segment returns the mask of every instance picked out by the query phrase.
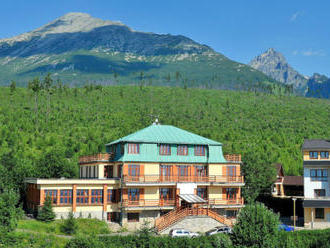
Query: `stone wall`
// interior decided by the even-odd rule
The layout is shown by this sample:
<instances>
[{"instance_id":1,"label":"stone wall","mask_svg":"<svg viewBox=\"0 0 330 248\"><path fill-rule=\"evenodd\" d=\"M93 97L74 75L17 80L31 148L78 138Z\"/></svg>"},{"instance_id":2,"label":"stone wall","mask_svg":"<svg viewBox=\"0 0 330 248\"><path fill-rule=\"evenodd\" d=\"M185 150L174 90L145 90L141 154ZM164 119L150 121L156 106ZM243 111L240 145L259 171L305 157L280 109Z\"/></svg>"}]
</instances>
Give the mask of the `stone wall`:
<instances>
[{"instance_id":1,"label":"stone wall","mask_svg":"<svg viewBox=\"0 0 330 248\"><path fill-rule=\"evenodd\" d=\"M186 229L193 232L200 232L204 233L215 227L219 226L223 226L225 225L207 216L188 216L171 226L161 232L161 234L169 234L170 230L180 228Z\"/></svg>"}]
</instances>

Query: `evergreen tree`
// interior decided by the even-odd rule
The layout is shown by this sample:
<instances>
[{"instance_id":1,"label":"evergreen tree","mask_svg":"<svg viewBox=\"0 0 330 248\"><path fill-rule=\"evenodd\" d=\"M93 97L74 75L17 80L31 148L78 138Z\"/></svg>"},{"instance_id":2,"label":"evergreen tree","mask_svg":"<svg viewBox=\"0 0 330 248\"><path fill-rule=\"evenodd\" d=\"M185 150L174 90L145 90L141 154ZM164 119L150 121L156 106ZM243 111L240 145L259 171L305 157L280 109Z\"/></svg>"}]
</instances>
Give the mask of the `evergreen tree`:
<instances>
[{"instance_id":1,"label":"evergreen tree","mask_svg":"<svg viewBox=\"0 0 330 248\"><path fill-rule=\"evenodd\" d=\"M68 215L68 218L66 219L61 227L62 231L67 234L71 235L76 233L78 227L77 222L72 212L71 211Z\"/></svg>"},{"instance_id":2,"label":"evergreen tree","mask_svg":"<svg viewBox=\"0 0 330 248\"><path fill-rule=\"evenodd\" d=\"M45 200L44 205L40 211L39 212L37 218L38 220L46 222L50 222L54 220L56 216L55 215L52 208L52 202L50 197L48 195Z\"/></svg>"},{"instance_id":3,"label":"evergreen tree","mask_svg":"<svg viewBox=\"0 0 330 248\"><path fill-rule=\"evenodd\" d=\"M6 233L12 231L16 228L18 219L21 216L22 212L20 208L17 208L17 206L19 198L18 194L13 190L4 189L0 195L0 233Z\"/></svg>"}]
</instances>

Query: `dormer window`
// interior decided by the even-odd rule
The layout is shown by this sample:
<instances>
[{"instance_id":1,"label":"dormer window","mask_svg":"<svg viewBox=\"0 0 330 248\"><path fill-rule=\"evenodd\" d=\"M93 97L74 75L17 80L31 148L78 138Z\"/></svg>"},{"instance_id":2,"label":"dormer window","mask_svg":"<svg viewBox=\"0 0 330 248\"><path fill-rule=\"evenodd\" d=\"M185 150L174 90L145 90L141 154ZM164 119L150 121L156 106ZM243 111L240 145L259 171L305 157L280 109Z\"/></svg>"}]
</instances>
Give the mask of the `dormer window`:
<instances>
[{"instance_id":1,"label":"dormer window","mask_svg":"<svg viewBox=\"0 0 330 248\"><path fill-rule=\"evenodd\" d=\"M186 145L178 145L177 148L177 155L184 155L184 156L188 155L188 146Z\"/></svg>"},{"instance_id":2,"label":"dormer window","mask_svg":"<svg viewBox=\"0 0 330 248\"><path fill-rule=\"evenodd\" d=\"M171 148L169 144L160 144L159 147L159 155L171 155Z\"/></svg>"},{"instance_id":3,"label":"dormer window","mask_svg":"<svg viewBox=\"0 0 330 248\"><path fill-rule=\"evenodd\" d=\"M128 143L128 154L139 154L139 144L132 143Z\"/></svg>"},{"instance_id":4,"label":"dormer window","mask_svg":"<svg viewBox=\"0 0 330 248\"><path fill-rule=\"evenodd\" d=\"M321 151L320 154L320 158L323 159L329 159L329 152L327 151Z\"/></svg>"},{"instance_id":5,"label":"dormer window","mask_svg":"<svg viewBox=\"0 0 330 248\"><path fill-rule=\"evenodd\" d=\"M198 145L200 146L195 146L194 151L195 156L205 156L205 146Z\"/></svg>"},{"instance_id":6,"label":"dormer window","mask_svg":"<svg viewBox=\"0 0 330 248\"><path fill-rule=\"evenodd\" d=\"M310 159L317 159L318 157L318 152L312 151L308 153L310 154L309 155Z\"/></svg>"}]
</instances>

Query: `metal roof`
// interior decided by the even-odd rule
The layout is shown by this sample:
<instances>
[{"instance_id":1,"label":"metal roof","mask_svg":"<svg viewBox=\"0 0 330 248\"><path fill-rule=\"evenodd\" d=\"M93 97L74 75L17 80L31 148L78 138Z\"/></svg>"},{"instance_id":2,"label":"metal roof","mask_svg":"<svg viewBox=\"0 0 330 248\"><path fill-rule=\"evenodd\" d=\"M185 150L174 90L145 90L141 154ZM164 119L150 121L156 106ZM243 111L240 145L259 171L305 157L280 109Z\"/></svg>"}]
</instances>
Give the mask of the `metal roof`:
<instances>
[{"instance_id":1,"label":"metal roof","mask_svg":"<svg viewBox=\"0 0 330 248\"><path fill-rule=\"evenodd\" d=\"M207 203L207 201L197 195L191 194L179 194L179 197L183 200L189 203Z\"/></svg>"},{"instance_id":2,"label":"metal roof","mask_svg":"<svg viewBox=\"0 0 330 248\"><path fill-rule=\"evenodd\" d=\"M221 145L221 143L212 140L201 136L173 126L167 125L153 124L143 129L107 144L105 145L110 145L122 142L150 143L165 144L186 144L207 145Z\"/></svg>"},{"instance_id":3,"label":"metal roof","mask_svg":"<svg viewBox=\"0 0 330 248\"><path fill-rule=\"evenodd\" d=\"M330 141L325 139L306 139L303 144L302 147L303 150L308 149L330 149Z\"/></svg>"}]
</instances>

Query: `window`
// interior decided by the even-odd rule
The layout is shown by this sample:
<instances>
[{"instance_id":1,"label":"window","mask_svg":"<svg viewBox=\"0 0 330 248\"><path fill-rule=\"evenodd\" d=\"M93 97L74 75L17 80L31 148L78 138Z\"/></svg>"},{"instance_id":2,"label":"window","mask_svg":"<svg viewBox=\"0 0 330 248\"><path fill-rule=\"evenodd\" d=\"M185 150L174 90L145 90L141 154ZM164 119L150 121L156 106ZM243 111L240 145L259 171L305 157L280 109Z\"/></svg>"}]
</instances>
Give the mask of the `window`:
<instances>
[{"instance_id":1,"label":"window","mask_svg":"<svg viewBox=\"0 0 330 248\"><path fill-rule=\"evenodd\" d=\"M226 169L226 175L231 177L235 177L236 175L236 166L227 166Z\"/></svg>"},{"instance_id":2,"label":"window","mask_svg":"<svg viewBox=\"0 0 330 248\"><path fill-rule=\"evenodd\" d=\"M313 151L315 152L312 151L308 153L310 154L309 155L310 159L317 159L318 157L318 152Z\"/></svg>"},{"instance_id":3,"label":"window","mask_svg":"<svg viewBox=\"0 0 330 248\"><path fill-rule=\"evenodd\" d=\"M318 219L324 219L324 208L315 208L315 218Z\"/></svg>"},{"instance_id":4,"label":"window","mask_svg":"<svg viewBox=\"0 0 330 248\"><path fill-rule=\"evenodd\" d=\"M325 189L314 189L314 196L317 197L325 197Z\"/></svg>"},{"instance_id":5,"label":"window","mask_svg":"<svg viewBox=\"0 0 330 248\"><path fill-rule=\"evenodd\" d=\"M88 190L86 189L78 189L76 192L76 202L79 204L88 204Z\"/></svg>"},{"instance_id":6,"label":"window","mask_svg":"<svg viewBox=\"0 0 330 248\"><path fill-rule=\"evenodd\" d=\"M177 148L177 155L186 155L184 156L188 155L188 146L186 145L178 145Z\"/></svg>"},{"instance_id":7,"label":"window","mask_svg":"<svg viewBox=\"0 0 330 248\"><path fill-rule=\"evenodd\" d=\"M160 172L161 180L171 180L171 177L172 165L160 165Z\"/></svg>"},{"instance_id":8,"label":"window","mask_svg":"<svg viewBox=\"0 0 330 248\"><path fill-rule=\"evenodd\" d=\"M237 188L226 188L226 199L229 200L236 200L237 192L238 191Z\"/></svg>"},{"instance_id":9,"label":"window","mask_svg":"<svg viewBox=\"0 0 330 248\"><path fill-rule=\"evenodd\" d=\"M72 204L72 190L60 190L60 204Z\"/></svg>"},{"instance_id":10,"label":"window","mask_svg":"<svg viewBox=\"0 0 330 248\"><path fill-rule=\"evenodd\" d=\"M172 188L160 188L160 199L163 200L173 200L174 198L174 189Z\"/></svg>"},{"instance_id":11,"label":"window","mask_svg":"<svg viewBox=\"0 0 330 248\"><path fill-rule=\"evenodd\" d=\"M128 172L129 176L139 176L140 172L140 165L128 165Z\"/></svg>"},{"instance_id":12,"label":"window","mask_svg":"<svg viewBox=\"0 0 330 248\"><path fill-rule=\"evenodd\" d=\"M120 150L121 154L124 154L124 144L120 144Z\"/></svg>"},{"instance_id":13,"label":"window","mask_svg":"<svg viewBox=\"0 0 330 248\"><path fill-rule=\"evenodd\" d=\"M44 193L45 197L45 201L47 197L50 197L52 204L56 204L57 202L57 190L46 190L44 191L45 195Z\"/></svg>"},{"instance_id":14,"label":"window","mask_svg":"<svg viewBox=\"0 0 330 248\"><path fill-rule=\"evenodd\" d=\"M320 158L323 159L329 159L329 152L327 151L321 151L320 154Z\"/></svg>"},{"instance_id":15,"label":"window","mask_svg":"<svg viewBox=\"0 0 330 248\"><path fill-rule=\"evenodd\" d=\"M129 143L128 144L128 154L139 154L139 144Z\"/></svg>"},{"instance_id":16,"label":"window","mask_svg":"<svg viewBox=\"0 0 330 248\"><path fill-rule=\"evenodd\" d=\"M128 200L131 201L139 201L140 195L140 190L136 188L132 188L128 189Z\"/></svg>"},{"instance_id":17,"label":"window","mask_svg":"<svg viewBox=\"0 0 330 248\"><path fill-rule=\"evenodd\" d=\"M169 144L160 144L159 147L159 154L162 155L171 155L171 148Z\"/></svg>"},{"instance_id":18,"label":"window","mask_svg":"<svg viewBox=\"0 0 330 248\"><path fill-rule=\"evenodd\" d=\"M197 195L203 199L207 200L205 199L209 198L207 196L207 188L205 187L198 187L197 190Z\"/></svg>"},{"instance_id":19,"label":"window","mask_svg":"<svg viewBox=\"0 0 330 248\"><path fill-rule=\"evenodd\" d=\"M104 177L107 178L113 178L113 166L105 166L104 169Z\"/></svg>"},{"instance_id":20,"label":"window","mask_svg":"<svg viewBox=\"0 0 330 248\"><path fill-rule=\"evenodd\" d=\"M195 156L205 156L205 146L195 146L194 148L194 152Z\"/></svg>"},{"instance_id":21,"label":"window","mask_svg":"<svg viewBox=\"0 0 330 248\"><path fill-rule=\"evenodd\" d=\"M116 189L108 189L107 194L107 202L109 203L112 202L110 203L115 203L119 202L117 200L117 194L118 194Z\"/></svg>"},{"instance_id":22,"label":"window","mask_svg":"<svg viewBox=\"0 0 330 248\"><path fill-rule=\"evenodd\" d=\"M235 218L237 215L237 210L225 210L225 214L227 218Z\"/></svg>"},{"instance_id":23,"label":"window","mask_svg":"<svg viewBox=\"0 0 330 248\"><path fill-rule=\"evenodd\" d=\"M103 190L101 189L95 190L97 189L93 189L91 192L91 203L94 204L99 204L103 203Z\"/></svg>"},{"instance_id":24,"label":"window","mask_svg":"<svg viewBox=\"0 0 330 248\"><path fill-rule=\"evenodd\" d=\"M139 222L139 213L127 213L127 221L130 222Z\"/></svg>"},{"instance_id":25,"label":"window","mask_svg":"<svg viewBox=\"0 0 330 248\"><path fill-rule=\"evenodd\" d=\"M310 172L310 176L312 181L326 181L328 180L327 176L328 178L328 173L327 169L311 169Z\"/></svg>"}]
</instances>

